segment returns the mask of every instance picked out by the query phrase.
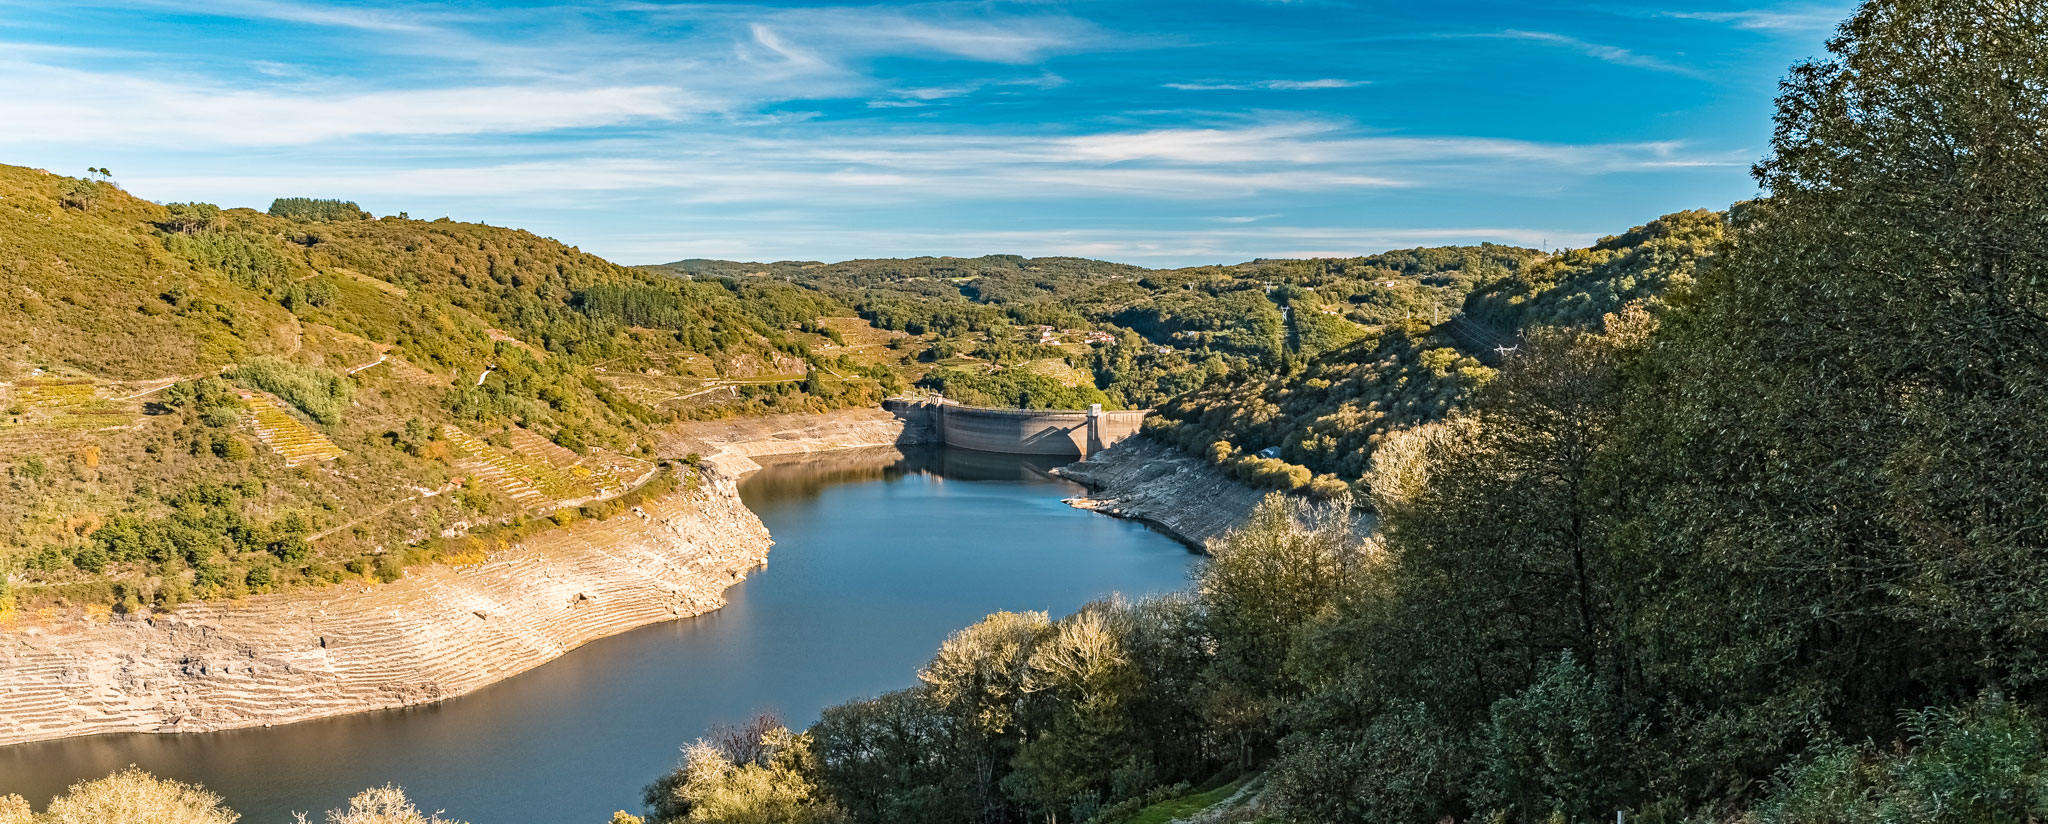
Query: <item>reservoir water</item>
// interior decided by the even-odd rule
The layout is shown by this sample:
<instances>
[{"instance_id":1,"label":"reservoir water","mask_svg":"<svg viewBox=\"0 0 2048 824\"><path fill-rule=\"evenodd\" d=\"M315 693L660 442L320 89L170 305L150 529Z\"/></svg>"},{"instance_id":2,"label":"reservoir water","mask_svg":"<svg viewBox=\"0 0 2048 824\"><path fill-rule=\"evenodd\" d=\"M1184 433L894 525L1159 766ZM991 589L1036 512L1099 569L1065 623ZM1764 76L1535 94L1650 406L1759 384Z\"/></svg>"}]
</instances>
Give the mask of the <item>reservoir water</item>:
<instances>
[{"instance_id":1,"label":"reservoir water","mask_svg":"<svg viewBox=\"0 0 2048 824\"><path fill-rule=\"evenodd\" d=\"M1044 460L942 449L900 455L882 449L773 463L743 481L740 492L776 539L768 566L728 592L729 604L719 612L597 640L529 673L436 705L222 733L96 736L0 748L0 794L23 794L38 808L70 784L134 764L163 777L196 782L223 796L245 824L285 824L293 811L312 811L311 821L364 787L399 784L423 809L475 824L603 824L614 810L640 811L640 788L676 764L680 747L718 721L741 721L758 709L774 710L793 726L809 724L824 705L905 687L947 634L996 610L1045 610L1059 616L1115 591L1134 596L1183 588L1194 556L1181 545L1140 525L1070 508L1060 501L1079 488L1044 474Z\"/></svg>"}]
</instances>

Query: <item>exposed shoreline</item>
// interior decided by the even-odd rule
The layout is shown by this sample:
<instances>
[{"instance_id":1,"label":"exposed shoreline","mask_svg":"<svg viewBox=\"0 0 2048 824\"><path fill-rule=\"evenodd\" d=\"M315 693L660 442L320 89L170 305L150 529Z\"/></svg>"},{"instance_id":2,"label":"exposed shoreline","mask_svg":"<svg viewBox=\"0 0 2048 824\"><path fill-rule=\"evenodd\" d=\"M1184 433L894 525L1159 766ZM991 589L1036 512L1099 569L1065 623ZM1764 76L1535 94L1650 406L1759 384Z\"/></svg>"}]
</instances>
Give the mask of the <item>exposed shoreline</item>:
<instances>
[{"instance_id":1,"label":"exposed shoreline","mask_svg":"<svg viewBox=\"0 0 2048 824\"><path fill-rule=\"evenodd\" d=\"M1245 521L1268 493L1238 483L1209 464L1141 434L1082 461L1053 470L1053 474L1088 487L1090 494L1066 500L1075 507L1144 523L1197 550L1205 550L1207 542Z\"/></svg>"},{"instance_id":2,"label":"exposed shoreline","mask_svg":"<svg viewBox=\"0 0 2048 824\"><path fill-rule=\"evenodd\" d=\"M661 449L665 457L703 456L700 484L645 502L634 512L538 533L470 567L439 565L409 569L403 579L384 585L347 584L222 602L186 604L174 613L21 624L0 632L0 746L96 734L201 732L272 725L437 702L469 693L553 660L585 643L647 625L700 615L724 606L724 591L765 562L772 540L759 520L738 498L737 481L759 467L752 457L926 442L924 436L882 409L856 409L830 413L688 423L676 428Z\"/></svg>"}]
</instances>

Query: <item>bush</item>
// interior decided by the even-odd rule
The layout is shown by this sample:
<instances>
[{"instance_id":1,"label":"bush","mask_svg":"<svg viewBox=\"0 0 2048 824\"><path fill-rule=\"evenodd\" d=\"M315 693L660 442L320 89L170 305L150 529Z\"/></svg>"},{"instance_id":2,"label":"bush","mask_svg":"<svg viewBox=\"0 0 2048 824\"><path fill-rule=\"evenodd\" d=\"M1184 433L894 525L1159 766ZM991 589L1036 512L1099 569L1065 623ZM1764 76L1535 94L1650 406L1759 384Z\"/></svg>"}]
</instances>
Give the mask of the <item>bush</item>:
<instances>
[{"instance_id":1,"label":"bush","mask_svg":"<svg viewBox=\"0 0 2048 824\"><path fill-rule=\"evenodd\" d=\"M72 785L67 794L51 801L46 813L38 819L39 824L234 824L240 816L221 806L221 798L195 785L160 779L131 766L106 778Z\"/></svg>"},{"instance_id":2,"label":"bush","mask_svg":"<svg viewBox=\"0 0 2048 824\"><path fill-rule=\"evenodd\" d=\"M686 762L681 770L648 789L648 799L661 821L748 824L824 824L839 819L809 775L815 771L809 735L794 735L778 725L766 731L755 741L757 752L752 760L736 759L710 741L701 740L686 749Z\"/></svg>"},{"instance_id":3,"label":"bush","mask_svg":"<svg viewBox=\"0 0 2048 824\"><path fill-rule=\"evenodd\" d=\"M1459 748L1447 739L1445 727L1431 718L1421 705L1411 705L1380 714L1366 729L1362 738L1328 730L1295 738L1270 770L1268 797L1282 811L1281 820L1291 822L1368 821L1432 821L1448 818L1464 779Z\"/></svg>"},{"instance_id":4,"label":"bush","mask_svg":"<svg viewBox=\"0 0 2048 824\"><path fill-rule=\"evenodd\" d=\"M0 824L34 824L34 818L32 810L26 800L18 795L0 796Z\"/></svg>"},{"instance_id":5,"label":"bush","mask_svg":"<svg viewBox=\"0 0 2048 824\"><path fill-rule=\"evenodd\" d=\"M392 785L382 787L365 790L350 799L346 808L330 810L325 815L325 824L461 824L440 818L438 813L424 814L408 799L400 788Z\"/></svg>"},{"instance_id":6,"label":"bush","mask_svg":"<svg viewBox=\"0 0 2048 824\"><path fill-rule=\"evenodd\" d=\"M1559 814L1572 821L1600 819L1620 805L1625 787L1640 785L1630 777L1628 730L1618 725L1610 686L1589 673L1567 652L1546 670L1534 685L1493 705L1491 723L1485 733L1485 762L1475 795L1479 803L1506 812L1511 820L1533 820Z\"/></svg>"},{"instance_id":7,"label":"bush","mask_svg":"<svg viewBox=\"0 0 2048 824\"><path fill-rule=\"evenodd\" d=\"M1997 696L1988 696L1966 706L1902 712L1902 723L1914 746L1907 752L1874 747L1856 749L1830 740L1817 745L1805 760L1783 771L1769 796L1747 818L1754 824L1844 824L1871 821L1909 821L1929 824L2039 821L2048 816L2048 744L2040 718L2023 707Z\"/></svg>"}]
</instances>

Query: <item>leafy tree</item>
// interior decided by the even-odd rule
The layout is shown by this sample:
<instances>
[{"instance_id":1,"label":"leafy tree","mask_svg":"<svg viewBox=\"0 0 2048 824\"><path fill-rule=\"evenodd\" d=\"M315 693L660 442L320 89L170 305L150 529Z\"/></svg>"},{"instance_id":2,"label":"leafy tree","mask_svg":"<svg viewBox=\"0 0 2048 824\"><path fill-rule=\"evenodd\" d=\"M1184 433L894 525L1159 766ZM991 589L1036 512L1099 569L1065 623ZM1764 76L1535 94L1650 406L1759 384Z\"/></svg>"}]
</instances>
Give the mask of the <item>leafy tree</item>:
<instances>
[{"instance_id":1,"label":"leafy tree","mask_svg":"<svg viewBox=\"0 0 2048 824\"><path fill-rule=\"evenodd\" d=\"M2048 656L2028 638L2045 617L2038 595L2048 583L2042 514L2048 507L2048 319L2048 82L2048 16L2039 6L1927 0L1880 0L1863 5L1830 43L1831 56L1796 66L1782 89L1772 156L1756 168L1771 195L1738 214L1734 242L1701 277L1696 299L1673 316L1671 333L1637 384L1626 474L1644 485L1626 530L1642 561L1625 596L1646 608L1629 630L1656 653L1644 676L1700 706L1690 747L1703 784L1734 768L1767 769L1811 719L1821 719L1851 740L1890 735L1893 708L1945 703L1988 688L2040 690L2048 679Z\"/></svg>"},{"instance_id":2,"label":"leafy tree","mask_svg":"<svg viewBox=\"0 0 2048 824\"><path fill-rule=\"evenodd\" d=\"M157 226L168 232L191 234L219 228L222 220L220 208L214 204L198 202L167 204L167 219Z\"/></svg>"},{"instance_id":3,"label":"leafy tree","mask_svg":"<svg viewBox=\"0 0 2048 824\"><path fill-rule=\"evenodd\" d=\"M929 687L919 687L829 707L809 730L817 760L817 782L853 822L860 824L941 824L973 820L984 804L973 792L974 728L955 722L933 698Z\"/></svg>"},{"instance_id":4,"label":"leafy tree","mask_svg":"<svg viewBox=\"0 0 2048 824\"><path fill-rule=\"evenodd\" d=\"M779 726L764 733L758 742L759 760L736 762L714 742L701 740L686 750L685 763L671 789L673 816L658 820L699 824L806 824L832 821L837 815L808 776L815 771L808 736L796 735Z\"/></svg>"},{"instance_id":5,"label":"leafy tree","mask_svg":"<svg viewBox=\"0 0 2048 824\"><path fill-rule=\"evenodd\" d=\"M1239 762L1249 764L1271 734L1273 717L1300 689L1285 667L1297 633L1317 620L1328 617L1361 573L1364 558L1345 513L1330 507L1309 507L1277 495L1268 495L1246 524L1211 541L1196 583L1200 629L1215 647L1214 659L1206 673L1205 690L1222 698L1217 704L1248 715L1253 721L1235 720L1230 726L1237 736Z\"/></svg>"},{"instance_id":6,"label":"leafy tree","mask_svg":"<svg viewBox=\"0 0 2048 824\"><path fill-rule=\"evenodd\" d=\"M316 222L367 220L370 216L353 202L344 200L295 197L274 199L268 211L271 216L288 219Z\"/></svg>"}]
</instances>

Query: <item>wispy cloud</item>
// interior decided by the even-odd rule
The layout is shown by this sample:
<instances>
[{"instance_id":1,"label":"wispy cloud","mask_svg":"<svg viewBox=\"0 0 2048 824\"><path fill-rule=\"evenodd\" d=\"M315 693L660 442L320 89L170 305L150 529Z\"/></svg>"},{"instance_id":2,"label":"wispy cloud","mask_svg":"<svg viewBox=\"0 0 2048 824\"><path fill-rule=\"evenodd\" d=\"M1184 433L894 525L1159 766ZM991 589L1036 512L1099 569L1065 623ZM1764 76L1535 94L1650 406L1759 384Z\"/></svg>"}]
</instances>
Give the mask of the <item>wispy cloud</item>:
<instances>
[{"instance_id":1,"label":"wispy cloud","mask_svg":"<svg viewBox=\"0 0 2048 824\"><path fill-rule=\"evenodd\" d=\"M431 21L434 17L400 7L385 9L361 6L341 8L280 0L214 0L198 5L167 0L105 0L98 2L86 1L78 5L121 8L150 9L228 18L274 21L384 33L401 33L416 34L437 31L439 27Z\"/></svg>"},{"instance_id":2,"label":"wispy cloud","mask_svg":"<svg viewBox=\"0 0 2048 824\"><path fill-rule=\"evenodd\" d=\"M933 134L895 130L862 134L832 128L829 141L800 123L773 137L697 137L686 134L618 142L599 155L588 147L571 156L441 161L433 164L331 166L292 174L242 174L225 169L198 176L127 174L127 185L144 196L191 197L194 189L232 200L254 202L280 191L315 191L400 201L409 193L427 191L450 197L651 197L678 204L805 202L846 207L922 203L995 203L1097 197L1132 199L1196 199L1220 202L1279 193L1393 191L1426 187L1472 188L1498 195L1555 186L1557 181L1587 176L1743 165L1747 157L1698 152L1676 143L1574 145L1455 137L1397 137L1362 135L1342 122L1289 122L1224 128L1132 130L1078 136L988 133Z\"/></svg>"},{"instance_id":3,"label":"wispy cloud","mask_svg":"<svg viewBox=\"0 0 2048 824\"><path fill-rule=\"evenodd\" d=\"M1365 20L1350 3L1213 18L1197 6L1047 3L1040 0L939 0L859 6L604 0L582 3L487 3L476 0L224 0L196 5L178 0L0 0L7 29L0 60L0 160L57 168L112 165L139 196L261 206L278 194L351 197L378 211L436 213L532 228L618 256L650 261L694 254L781 256L1009 251L1090 254L1162 262L1380 248L1453 240L1558 241L1590 212L1712 205L1749 194L1750 132L1720 127L1702 107L1735 105L1637 93L1665 79L1646 72L1601 72L1613 104L1601 121L1552 114L1526 96L1535 78L1455 86L1461 106L1441 107L1430 60L1391 60L1351 41L1300 39L1300 20ZM1671 11L1672 22L1639 27L1687 35L1682 58L1668 42L1552 33L1609 31L1612 13L1507 11L1456 50L1432 41L1417 49L1477 72L1499 71L1538 47L1658 72L1700 76L1678 60L1725 66L1712 41L1739 44L1744 60L1796 38L1753 38L1738 31L1802 25L1802 6L1786 11ZM1431 9L1387 24L1384 36L1405 49L1470 23ZM1347 93L1386 75L1368 109ZM1608 129L1685 139L1612 141ZM1482 108L1502 116L1478 121L1458 113ZM1845 0L1749 0L1760 6Z\"/></svg>"},{"instance_id":4,"label":"wispy cloud","mask_svg":"<svg viewBox=\"0 0 2048 824\"><path fill-rule=\"evenodd\" d=\"M0 146L78 141L100 144L255 146L304 144L369 136L516 134L672 119L694 109L690 96L681 89L657 86L486 85L351 93L334 87L281 90L241 89L0 62L0 75L25 81L0 86L0 115L21 126L0 137Z\"/></svg>"},{"instance_id":5,"label":"wispy cloud","mask_svg":"<svg viewBox=\"0 0 2048 824\"><path fill-rule=\"evenodd\" d=\"M1725 24L1744 30L1756 31L1805 33L1832 30L1848 13L1848 7L1830 8L1811 7L1798 9L1757 9L1709 12L1693 11L1661 11L1658 16Z\"/></svg>"},{"instance_id":6,"label":"wispy cloud","mask_svg":"<svg viewBox=\"0 0 2048 824\"><path fill-rule=\"evenodd\" d=\"M1352 88L1367 85L1371 81L1329 78L1310 80L1265 80L1245 82L1180 82L1162 84L1167 88L1196 91L1215 91L1219 90L1238 91L1286 91Z\"/></svg>"},{"instance_id":7,"label":"wispy cloud","mask_svg":"<svg viewBox=\"0 0 2048 824\"><path fill-rule=\"evenodd\" d=\"M1605 233L1580 229L1482 225L1437 227L1350 225L1228 228L1160 229L1126 225L1079 229L938 232L907 230L848 232L823 230L807 233L827 260L879 255L908 256L929 254L967 256L1007 252L1027 255L1088 257L1144 264L1233 263L1252 258L1355 257L1397 248L1490 242L1536 247L1547 242L1551 247L1588 245ZM772 245L710 233L657 236L629 242L626 255L630 260L647 262L673 260L681 248L705 255L745 260L774 260L781 250Z\"/></svg>"},{"instance_id":8,"label":"wispy cloud","mask_svg":"<svg viewBox=\"0 0 2048 824\"><path fill-rule=\"evenodd\" d=\"M947 85L899 88L890 90L891 97L872 100L866 104L871 108L916 107L927 105L934 101L966 97L990 89L1028 89L1043 90L1057 88L1067 83L1066 79L1047 71L1036 75L1023 77L981 80Z\"/></svg>"},{"instance_id":9,"label":"wispy cloud","mask_svg":"<svg viewBox=\"0 0 2048 824\"><path fill-rule=\"evenodd\" d=\"M1673 63L1657 57L1641 54L1626 48L1592 42L1566 35L1552 32L1520 30L1508 30L1496 33L1464 36L1505 38L1533 42L1569 50L1585 56L1613 64L1702 78L1707 75L1693 68Z\"/></svg>"}]
</instances>

